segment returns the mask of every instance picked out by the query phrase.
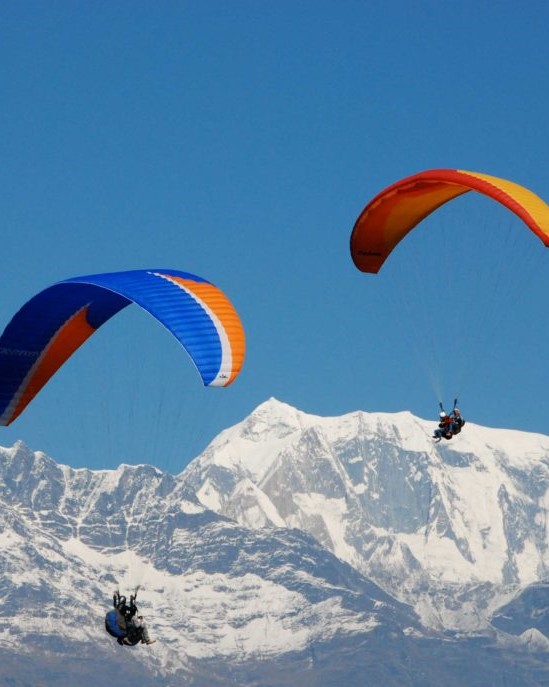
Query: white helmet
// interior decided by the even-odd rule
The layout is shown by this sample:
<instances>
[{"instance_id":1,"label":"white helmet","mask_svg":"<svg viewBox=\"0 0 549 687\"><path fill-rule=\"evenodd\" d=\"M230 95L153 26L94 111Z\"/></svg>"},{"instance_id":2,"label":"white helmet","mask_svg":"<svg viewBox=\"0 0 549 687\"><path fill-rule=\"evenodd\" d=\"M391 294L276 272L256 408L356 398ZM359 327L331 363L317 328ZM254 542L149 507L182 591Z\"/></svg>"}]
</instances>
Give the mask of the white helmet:
<instances>
[{"instance_id":1,"label":"white helmet","mask_svg":"<svg viewBox=\"0 0 549 687\"><path fill-rule=\"evenodd\" d=\"M446 417L446 413L443 411L440 412L440 417L442 418Z\"/></svg>"}]
</instances>

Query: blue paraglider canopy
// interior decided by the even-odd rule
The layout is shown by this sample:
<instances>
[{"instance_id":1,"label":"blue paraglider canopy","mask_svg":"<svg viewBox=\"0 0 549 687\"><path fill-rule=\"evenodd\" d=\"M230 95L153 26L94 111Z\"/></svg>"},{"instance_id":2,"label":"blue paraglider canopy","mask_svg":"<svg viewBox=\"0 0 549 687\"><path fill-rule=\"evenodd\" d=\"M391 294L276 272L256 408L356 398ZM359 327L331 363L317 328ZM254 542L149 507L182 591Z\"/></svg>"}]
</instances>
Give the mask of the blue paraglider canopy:
<instances>
[{"instance_id":1,"label":"blue paraglider canopy","mask_svg":"<svg viewBox=\"0 0 549 687\"><path fill-rule=\"evenodd\" d=\"M220 289L201 277L173 269L151 269L100 274L71 278L53 285L34 296L13 317L0 338L0 426L12 423L60 367L98 328L128 305L135 303L152 315L174 335L191 357L206 386L228 386L240 372L245 352L244 331L238 315L228 298Z\"/></svg>"}]
</instances>

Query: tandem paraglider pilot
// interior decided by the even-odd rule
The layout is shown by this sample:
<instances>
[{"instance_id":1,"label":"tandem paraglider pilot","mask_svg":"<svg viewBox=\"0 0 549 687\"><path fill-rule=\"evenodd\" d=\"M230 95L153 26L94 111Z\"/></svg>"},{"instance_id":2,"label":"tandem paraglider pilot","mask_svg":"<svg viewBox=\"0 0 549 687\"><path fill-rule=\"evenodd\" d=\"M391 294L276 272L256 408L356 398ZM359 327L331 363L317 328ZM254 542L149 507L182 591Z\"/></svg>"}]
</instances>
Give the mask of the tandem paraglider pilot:
<instances>
[{"instance_id":1,"label":"tandem paraglider pilot","mask_svg":"<svg viewBox=\"0 0 549 687\"><path fill-rule=\"evenodd\" d=\"M438 429L434 430L433 438L437 443L441 441L442 438L449 440L454 436L460 433L465 423L460 411L457 407L457 398L454 403L454 407L451 414L447 414L444 410L441 403L440 406L439 422Z\"/></svg>"},{"instance_id":2,"label":"tandem paraglider pilot","mask_svg":"<svg viewBox=\"0 0 549 687\"><path fill-rule=\"evenodd\" d=\"M126 601L126 597L120 595L118 589L113 596L113 603L114 609L110 611L106 614L105 623L106 630L111 636L115 637L120 645L127 646L133 646L139 643L152 644L156 640L151 640L145 623L142 615L138 615L138 610L135 602L137 590L134 595L131 595L129 605Z\"/></svg>"}]
</instances>

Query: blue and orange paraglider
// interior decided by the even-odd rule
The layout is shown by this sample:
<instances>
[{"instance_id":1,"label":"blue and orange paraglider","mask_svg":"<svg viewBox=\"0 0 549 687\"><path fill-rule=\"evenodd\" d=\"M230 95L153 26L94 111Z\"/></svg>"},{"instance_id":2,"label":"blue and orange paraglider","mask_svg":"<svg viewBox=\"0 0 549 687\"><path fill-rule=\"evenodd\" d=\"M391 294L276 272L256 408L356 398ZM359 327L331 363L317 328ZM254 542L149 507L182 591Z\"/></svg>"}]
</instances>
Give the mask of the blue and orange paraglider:
<instances>
[{"instance_id":1,"label":"blue and orange paraglider","mask_svg":"<svg viewBox=\"0 0 549 687\"><path fill-rule=\"evenodd\" d=\"M476 191L498 201L521 218L529 229L533 232L549 247L549 206L530 190L511 181L479 173L448 169L437 169L423 172L400 180L383 190L368 203L356 221L351 237L351 254L356 267L363 272L377 273L394 248L413 228L434 211L449 201L470 191Z\"/></svg>"},{"instance_id":2,"label":"blue and orange paraglider","mask_svg":"<svg viewBox=\"0 0 549 687\"><path fill-rule=\"evenodd\" d=\"M244 331L239 317L230 301L220 289L199 276L171 269L153 269L109 273L71 278L53 285L34 296L15 315L0 338L0 425L8 425L16 419L46 383L74 352L103 324L131 303L135 303L152 315L170 331L188 352L206 386L227 386L236 378L242 366L245 352Z\"/></svg>"}]
</instances>

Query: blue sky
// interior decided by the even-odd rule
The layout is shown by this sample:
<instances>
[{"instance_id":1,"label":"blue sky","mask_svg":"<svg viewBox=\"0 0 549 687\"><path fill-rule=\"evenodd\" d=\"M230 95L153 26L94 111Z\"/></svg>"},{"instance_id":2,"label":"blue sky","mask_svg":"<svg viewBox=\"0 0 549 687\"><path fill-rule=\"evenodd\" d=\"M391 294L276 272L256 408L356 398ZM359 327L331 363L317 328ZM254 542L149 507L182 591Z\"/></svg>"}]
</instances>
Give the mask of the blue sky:
<instances>
[{"instance_id":1,"label":"blue sky","mask_svg":"<svg viewBox=\"0 0 549 687\"><path fill-rule=\"evenodd\" d=\"M359 273L349 257L349 237L355 220L366 202L385 186L406 175L436 166L469 169L516 180L548 200L549 8L545 3L478 2L147 2L5 2L0 8L0 144L2 152L0 210L3 226L1 325L35 292L70 276L126 269L170 267L200 274L224 289L239 311L247 333L248 353L241 376L229 389L204 389L189 359L157 324L131 307L104 327L57 374L14 425L2 430L4 446L18 439L72 466L113 467L122 462L150 462L176 473L223 428L241 420L271 395L312 414L335 415L354 410L389 411L409 410L422 417L435 417L440 393L448 405L458 393L465 416L478 423L547 433L546 393L549 365L544 352L549 335L546 314L549 252L498 204L467 196L446 207L405 241L377 278Z\"/></svg>"}]
</instances>

